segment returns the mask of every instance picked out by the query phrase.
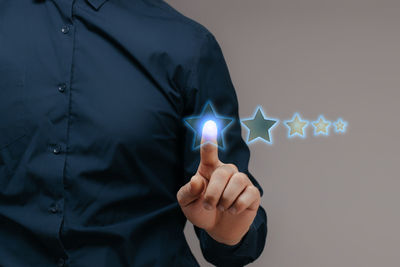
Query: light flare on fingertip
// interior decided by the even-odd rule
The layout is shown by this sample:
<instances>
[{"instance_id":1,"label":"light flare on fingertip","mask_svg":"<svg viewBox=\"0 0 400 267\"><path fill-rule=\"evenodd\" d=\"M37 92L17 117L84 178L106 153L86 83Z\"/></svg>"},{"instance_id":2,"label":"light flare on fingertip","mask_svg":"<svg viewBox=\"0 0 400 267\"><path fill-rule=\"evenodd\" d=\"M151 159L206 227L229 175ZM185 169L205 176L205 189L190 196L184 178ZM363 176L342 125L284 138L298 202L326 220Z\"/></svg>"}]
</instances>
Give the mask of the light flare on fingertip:
<instances>
[{"instance_id":1,"label":"light flare on fingertip","mask_svg":"<svg viewBox=\"0 0 400 267\"><path fill-rule=\"evenodd\" d=\"M211 141L216 142L218 130L217 128L217 124L213 120L209 120L204 123L202 131L202 137L204 140L205 141Z\"/></svg>"}]
</instances>

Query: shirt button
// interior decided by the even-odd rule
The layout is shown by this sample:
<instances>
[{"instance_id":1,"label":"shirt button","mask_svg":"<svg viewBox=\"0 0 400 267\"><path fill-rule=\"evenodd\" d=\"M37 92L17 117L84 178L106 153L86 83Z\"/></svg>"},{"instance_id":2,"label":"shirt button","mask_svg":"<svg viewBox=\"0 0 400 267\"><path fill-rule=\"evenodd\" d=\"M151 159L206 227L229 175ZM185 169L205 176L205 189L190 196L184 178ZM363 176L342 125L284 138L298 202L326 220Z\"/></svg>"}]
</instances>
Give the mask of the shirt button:
<instances>
[{"instance_id":1,"label":"shirt button","mask_svg":"<svg viewBox=\"0 0 400 267\"><path fill-rule=\"evenodd\" d=\"M57 261L57 266L60 267L66 266L65 265L65 259L63 258L59 258L58 263Z\"/></svg>"},{"instance_id":2,"label":"shirt button","mask_svg":"<svg viewBox=\"0 0 400 267\"><path fill-rule=\"evenodd\" d=\"M66 88L66 84L64 83L60 84L59 83L58 89L60 92L64 92Z\"/></svg>"},{"instance_id":3,"label":"shirt button","mask_svg":"<svg viewBox=\"0 0 400 267\"><path fill-rule=\"evenodd\" d=\"M58 207L59 206L55 205L51 207L50 206L49 211L52 213L57 213L58 211Z\"/></svg>"},{"instance_id":4,"label":"shirt button","mask_svg":"<svg viewBox=\"0 0 400 267\"><path fill-rule=\"evenodd\" d=\"M64 25L61 29L61 32L65 34L69 32L70 28L68 25Z\"/></svg>"},{"instance_id":5,"label":"shirt button","mask_svg":"<svg viewBox=\"0 0 400 267\"><path fill-rule=\"evenodd\" d=\"M56 147L53 148L53 153L55 154L59 154L61 150L60 144L59 146L58 144L54 146Z\"/></svg>"}]
</instances>

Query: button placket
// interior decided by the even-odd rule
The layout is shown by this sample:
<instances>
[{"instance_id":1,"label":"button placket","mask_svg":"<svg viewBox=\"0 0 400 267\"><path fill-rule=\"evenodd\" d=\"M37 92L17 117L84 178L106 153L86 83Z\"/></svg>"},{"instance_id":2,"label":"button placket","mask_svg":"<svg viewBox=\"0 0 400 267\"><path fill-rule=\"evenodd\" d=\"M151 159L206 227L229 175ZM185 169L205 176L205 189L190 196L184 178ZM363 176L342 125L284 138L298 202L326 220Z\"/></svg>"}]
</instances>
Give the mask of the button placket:
<instances>
[{"instance_id":1,"label":"button placket","mask_svg":"<svg viewBox=\"0 0 400 267\"><path fill-rule=\"evenodd\" d=\"M62 107L65 111L65 120L63 120L63 124L54 125L58 127L64 127L63 132L54 130L60 135L52 137L50 141L52 145L51 149L54 154L54 160L65 163L66 157L64 157L67 152L68 133L69 129L68 125L70 117L69 110L72 70L73 56L75 37L75 27L73 23L72 16L74 1L67 1L62 3L68 7L68 14L65 14L68 19L63 21L60 26L59 33L60 40L61 42L60 47L62 47L63 65L63 75L58 78L57 90L61 93L64 93L64 97L58 99L67 105ZM56 215L48 215L61 218L61 222L64 218L64 193L62 193L57 201L55 201L56 197L55 197L53 206L50 208L50 212ZM68 257L61 254L56 263L57 266L68 266ZM65 190L66 189L64 173L61 168L61 178L60 182L64 185L58 189ZM63 227L61 223L59 230L59 234L62 234ZM63 133L65 130L65 137ZM56 155L58 154L65 154L63 155Z\"/></svg>"}]
</instances>

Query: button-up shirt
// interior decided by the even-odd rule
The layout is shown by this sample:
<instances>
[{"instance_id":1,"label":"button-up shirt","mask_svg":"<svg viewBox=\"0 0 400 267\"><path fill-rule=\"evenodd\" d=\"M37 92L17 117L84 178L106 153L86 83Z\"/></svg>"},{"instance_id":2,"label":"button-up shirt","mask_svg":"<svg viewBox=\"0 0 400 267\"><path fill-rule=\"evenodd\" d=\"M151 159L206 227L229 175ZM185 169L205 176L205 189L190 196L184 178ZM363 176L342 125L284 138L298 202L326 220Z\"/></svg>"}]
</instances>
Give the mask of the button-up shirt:
<instances>
[{"instance_id":1,"label":"button-up shirt","mask_svg":"<svg viewBox=\"0 0 400 267\"><path fill-rule=\"evenodd\" d=\"M205 103L210 100L219 114L234 118L234 124L225 132L226 149L218 151L221 161L236 164L241 172L245 172L262 193L262 188L248 170L249 150L242 138L237 98L222 51L214 35L202 25L183 15L162 0L35 0L12 1L0 0L0 266L97 266L199 266L185 239L183 229L187 221L176 199L176 193L196 172L199 161L199 151L192 147L194 132L184 125L183 118L200 113ZM215 241L204 230L194 226L203 254L207 260L218 266L241 266L255 260L260 254L265 244L267 230L265 210L260 206L250 229L238 244L231 246Z\"/></svg>"}]
</instances>

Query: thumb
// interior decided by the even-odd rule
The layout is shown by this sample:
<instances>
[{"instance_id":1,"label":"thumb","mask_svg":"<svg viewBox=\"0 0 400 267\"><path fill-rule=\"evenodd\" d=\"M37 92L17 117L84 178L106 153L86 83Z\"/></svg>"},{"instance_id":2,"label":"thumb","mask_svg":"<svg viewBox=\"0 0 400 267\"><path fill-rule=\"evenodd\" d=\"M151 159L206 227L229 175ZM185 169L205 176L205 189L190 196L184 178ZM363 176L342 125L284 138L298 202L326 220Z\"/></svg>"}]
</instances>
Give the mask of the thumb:
<instances>
[{"instance_id":1,"label":"thumb","mask_svg":"<svg viewBox=\"0 0 400 267\"><path fill-rule=\"evenodd\" d=\"M190 204L199 198L206 187L206 183L205 179L198 175L194 175L189 182L184 185L180 189L177 193L177 198L178 202L181 207L184 207Z\"/></svg>"}]
</instances>

